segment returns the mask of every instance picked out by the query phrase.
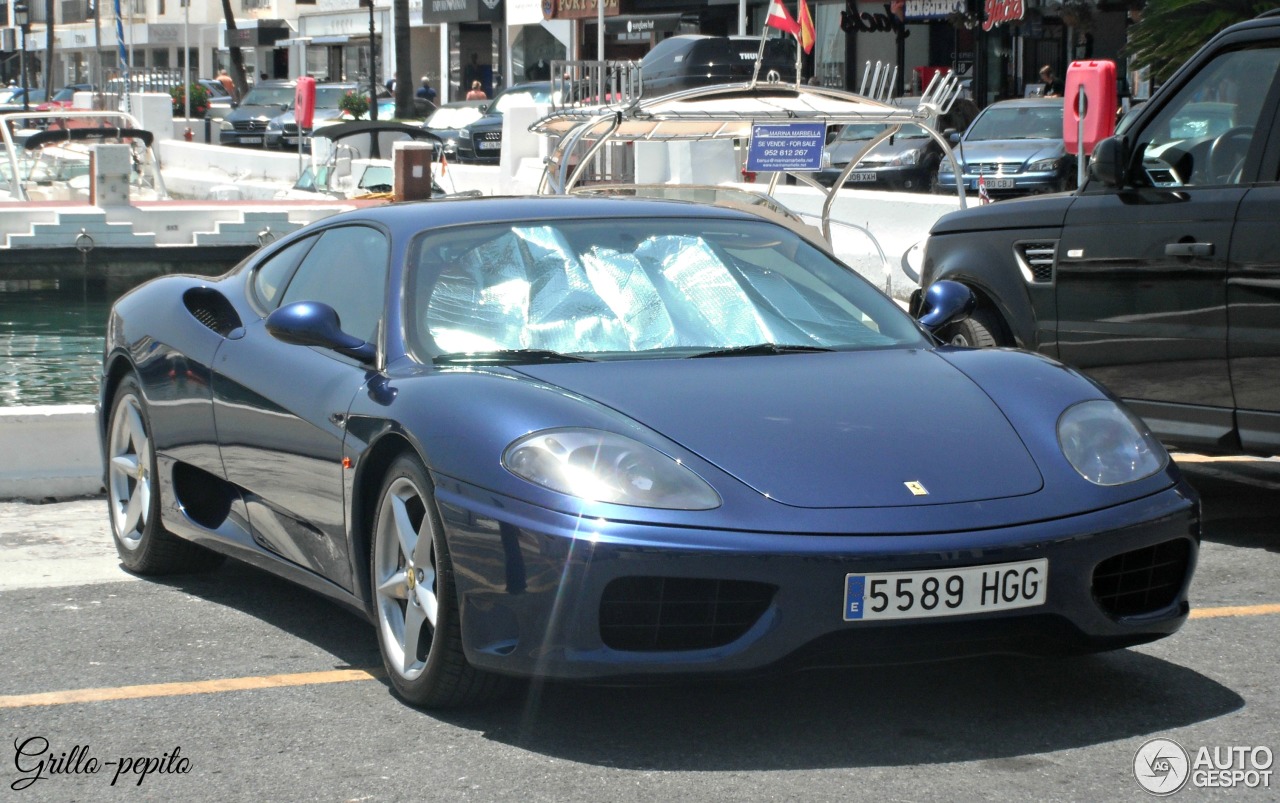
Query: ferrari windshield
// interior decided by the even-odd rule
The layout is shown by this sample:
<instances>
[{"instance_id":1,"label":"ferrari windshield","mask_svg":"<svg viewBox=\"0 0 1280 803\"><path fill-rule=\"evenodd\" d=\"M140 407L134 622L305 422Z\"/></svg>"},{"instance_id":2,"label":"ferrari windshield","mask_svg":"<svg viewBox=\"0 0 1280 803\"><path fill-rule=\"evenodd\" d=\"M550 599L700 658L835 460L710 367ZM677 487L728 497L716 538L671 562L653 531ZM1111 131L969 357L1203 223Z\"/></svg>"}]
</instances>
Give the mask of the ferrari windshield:
<instances>
[{"instance_id":1,"label":"ferrari windshield","mask_svg":"<svg viewBox=\"0 0 1280 803\"><path fill-rule=\"evenodd\" d=\"M849 269L790 230L767 222L689 218L627 218L602 220L559 220L478 225L427 232L410 248L406 319L410 350L424 363L445 355L482 352L529 352L583 355L596 359L687 356L753 346L742 354L786 354L817 350L841 350L925 345L923 334L899 307Z\"/></svg>"}]
</instances>

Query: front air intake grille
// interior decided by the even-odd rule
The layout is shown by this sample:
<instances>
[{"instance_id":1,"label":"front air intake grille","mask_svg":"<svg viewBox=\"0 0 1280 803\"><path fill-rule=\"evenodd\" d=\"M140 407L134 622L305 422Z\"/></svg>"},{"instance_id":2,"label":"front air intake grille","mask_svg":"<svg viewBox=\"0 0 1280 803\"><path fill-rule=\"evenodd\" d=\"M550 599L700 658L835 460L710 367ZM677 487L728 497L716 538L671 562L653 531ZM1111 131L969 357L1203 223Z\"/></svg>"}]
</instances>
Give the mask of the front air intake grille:
<instances>
[{"instance_id":1,"label":"front air intake grille","mask_svg":"<svg viewBox=\"0 0 1280 803\"><path fill-rule=\"evenodd\" d=\"M1106 613L1118 617L1141 615L1165 608L1176 599L1186 579L1191 555L1191 546L1189 540L1181 538L1114 556L1100 563L1094 571L1092 589L1095 600Z\"/></svg>"},{"instance_id":2,"label":"front air intake grille","mask_svg":"<svg viewBox=\"0 0 1280 803\"><path fill-rule=\"evenodd\" d=\"M1016 254L1024 271L1024 275L1030 282L1040 284L1049 284L1053 282L1056 259L1057 247L1057 241L1019 242L1015 246Z\"/></svg>"},{"instance_id":3,"label":"front air intake grille","mask_svg":"<svg viewBox=\"0 0 1280 803\"><path fill-rule=\"evenodd\" d=\"M748 581L662 577L623 577L610 582L603 593L600 609L601 640L611 649L627 651L658 651L706 649L726 645L740 637L756 622L769 606L777 588L772 585Z\"/></svg>"}]
</instances>

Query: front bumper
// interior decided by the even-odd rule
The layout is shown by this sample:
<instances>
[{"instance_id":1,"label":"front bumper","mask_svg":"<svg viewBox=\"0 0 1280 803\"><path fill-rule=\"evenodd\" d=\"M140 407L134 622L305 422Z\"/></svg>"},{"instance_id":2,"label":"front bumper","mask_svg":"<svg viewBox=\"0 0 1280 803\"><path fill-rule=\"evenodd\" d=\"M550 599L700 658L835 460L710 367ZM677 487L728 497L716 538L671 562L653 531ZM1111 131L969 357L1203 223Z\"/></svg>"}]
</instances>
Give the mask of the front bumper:
<instances>
[{"instance_id":1,"label":"front bumper","mask_svg":"<svg viewBox=\"0 0 1280 803\"><path fill-rule=\"evenodd\" d=\"M854 170L844 184L843 188L860 189L868 189L926 191L932 186L934 169L927 165L893 166L877 166L864 168L860 166ZM823 185L830 187L835 183L844 168L825 168L814 175L816 180Z\"/></svg>"},{"instance_id":2,"label":"front bumper","mask_svg":"<svg viewBox=\"0 0 1280 803\"><path fill-rule=\"evenodd\" d=\"M918 536L798 535L685 529L581 519L503 498L444 477L437 477L437 496L452 557L465 653L477 667L502 673L553 678L629 680L712 673L745 673L799 665L878 664L989 653L1066 654L1113 649L1154 640L1177 631L1188 614L1187 592L1199 547L1199 502L1185 482L1145 499L1069 518L1005 528ZM914 620L847 622L843 618L845 575L979 566L1047 558L1047 597L1043 605L1023 609ZM710 613L693 624L707 639L659 633L651 647L619 647L614 619L631 601L639 619L661 617L662 599L624 599L630 588L642 595L673 587L709 589L702 602ZM1114 569L1145 555L1165 557L1176 554L1171 589L1153 605L1129 605L1120 611L1105 599ZM720 639L714 620L723 604L741 613L744 593L759 603L739 630ZM734 600L711 599L727 588Z\"/></svg>"},{"instance_id":3,"label":"front bumper","mask_svg":"<svg viewBox=\"0 0 1280 803\"><path fill-rule=\"evenodd\" d=\"M252 131L230 130L220 130L219 135L219 144L224 145L237 146L264 147L268 133L265 129Z\"/></svg>"},{"instance_id":4,"label":"front bumper","mask_svg":"<svg viewBox=\"0 0 1280 803\"><path fill-rule=\"evenodd\" d=\"M1002 174L985 176L988 194L992 196L1002 196L1057 192L1063 190L1064 180L1059 173L1041 173ZM940 191L955 191L956 183L956 175L939 173L936 182L936 189ZM978 194L979 176L966 174L962 178L967 194Z\"/></svg>"}]
</instances>

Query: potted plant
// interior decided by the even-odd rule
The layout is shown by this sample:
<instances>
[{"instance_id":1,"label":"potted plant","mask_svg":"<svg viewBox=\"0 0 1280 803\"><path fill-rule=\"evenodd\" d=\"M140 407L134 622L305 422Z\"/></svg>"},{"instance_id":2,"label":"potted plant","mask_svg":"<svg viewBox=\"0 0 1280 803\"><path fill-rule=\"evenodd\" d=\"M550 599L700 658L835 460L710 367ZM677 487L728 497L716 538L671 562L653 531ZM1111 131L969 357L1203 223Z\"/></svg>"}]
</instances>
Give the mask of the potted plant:
<instances>
[{"instance_id":1,"label":"potted plant","mask_svg":"<svg viewBox=\"0 0 1280 803\"><path fill-rule=\"evenodd\" d=\"M338 105L340 110L345 113L350 115L353 119L361 119L369 110L369 99L363 94L353 90L345 93L341 98Z\"/></svg>"},{"instance_id":2,"label":"potted plant","mask_svg":"<svg viewBox=\"0 0 1280 803\"><path fill-rule=\"evenodd\" d=\"M186 93L190 92L190 113L192 119L202 119L208 111L209 97L208 91L202 84L192 83L188 87L176 86L170 89L174 117L183 117L186 113Z\"/></svg>"}]
</instances>

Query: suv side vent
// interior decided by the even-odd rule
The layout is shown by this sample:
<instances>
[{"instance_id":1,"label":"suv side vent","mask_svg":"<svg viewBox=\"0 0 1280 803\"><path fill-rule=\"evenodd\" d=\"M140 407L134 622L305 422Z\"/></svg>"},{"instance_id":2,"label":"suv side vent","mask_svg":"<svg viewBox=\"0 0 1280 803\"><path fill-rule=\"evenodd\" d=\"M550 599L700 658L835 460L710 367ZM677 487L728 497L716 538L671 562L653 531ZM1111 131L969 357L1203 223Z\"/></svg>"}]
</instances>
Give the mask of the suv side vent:
<instances>
[{"instance_id":1,"label":"suv side vent","mask_svg":"<svg viewBox=\"0 0 1280 803\"><path fill-rule=\"evenodd\" d=\"M222 336L227 337L236 329L241 326L240 318L231 304L222 294L209 288L193 288L183 293L183 302L189 312L203 325Z\"/></svg>"},{"instance_id":2,"label":"suv side vent","mask_svg":"<svg viewBox=\"0 0 1280 803\"><path fill-rule=\"evenodd\" d=\"M1054 280L1054 269L1056 261L1057 241L1032 241L1016 243L1014 249L1019 265L1027 282L1038 284L1051 284Z\"/></svg>"}]
</instances>

